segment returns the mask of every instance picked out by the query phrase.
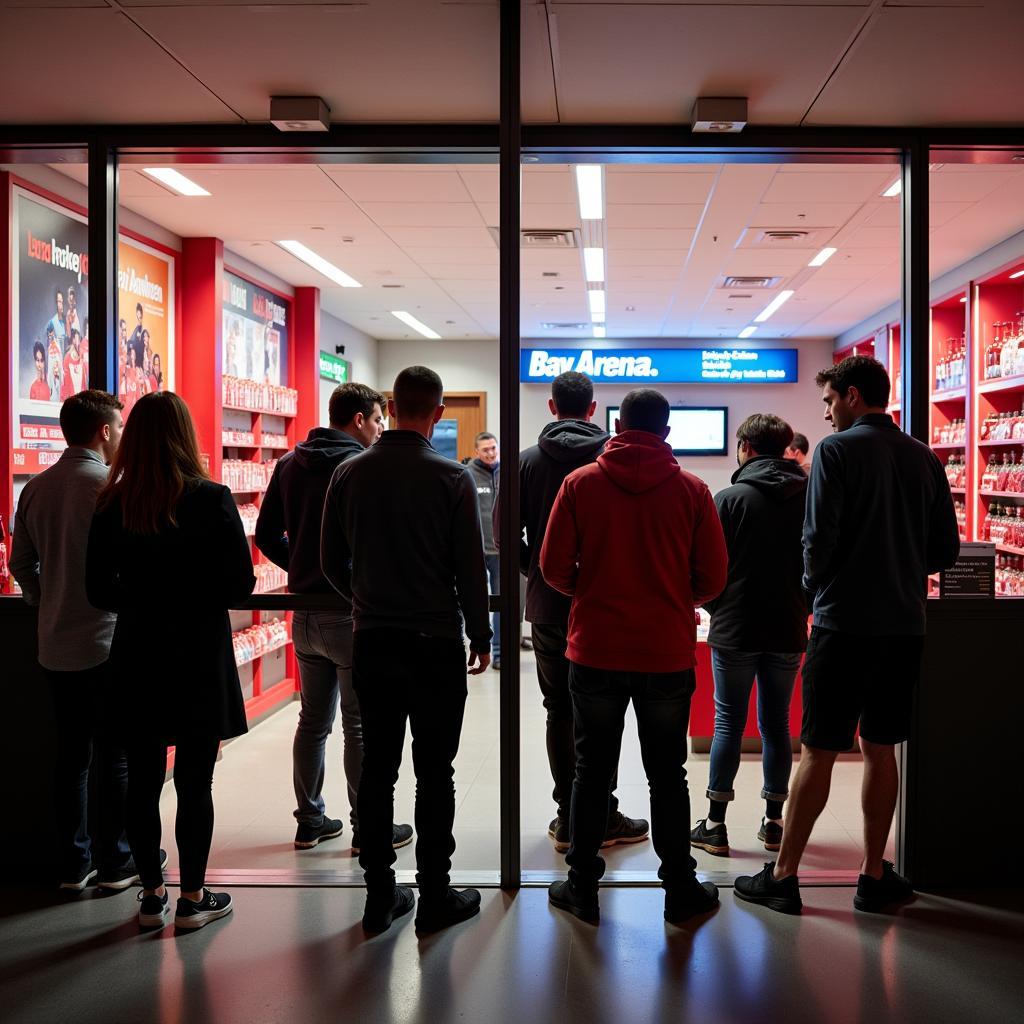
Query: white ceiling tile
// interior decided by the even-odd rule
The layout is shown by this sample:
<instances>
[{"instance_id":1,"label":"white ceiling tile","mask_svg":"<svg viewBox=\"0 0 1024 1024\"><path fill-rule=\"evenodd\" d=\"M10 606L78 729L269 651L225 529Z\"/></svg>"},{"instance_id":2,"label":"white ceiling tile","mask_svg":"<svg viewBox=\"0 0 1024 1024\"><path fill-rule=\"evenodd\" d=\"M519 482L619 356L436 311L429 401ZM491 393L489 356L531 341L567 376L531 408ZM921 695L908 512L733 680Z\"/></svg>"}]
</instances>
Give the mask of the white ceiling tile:
<instances>
[{"instance_id":1,"label":"white ceiling tile","mask_svg":"<svg viewBox=\"0 0 1024 1024\"><path fill-rule=\"evenodd\" d=\"M496 204L500 203L499 188L499 176L495 170L482 168L470 172L464 171L459 174L466 190L474 202Z\"/></svg>"},{"instance_id":2,"label":"white ceiling tile","mask_svg":"<svg viewBox=\"0 0 1024 1024\"><path fill-rule=\"evenodd\" d=\"M609 249L640 249L652 251L659 250L686 250L692 242L695 234L694 230L666 230L639 228L609 228L607 233Z\"/></svg>"},{"instance_id":3,"label":"white ceiling tile","mask_svg":"<svg viewBox=\"0 0 1024 1024\"><path fill-rule=\"evenodd\" d=\"M447 248L482 248L494 242L486 227L481 224L474 227L393 227L388 229L387 233L397 244L406 249L417 247L437 246Z\"/></svg>"},{"instance_id":4,"label":"white ceiling tile","mask_svg":"<svg viewBox=\"0 0 1024 1024\"><path fill-rule=\"evenodd\" d=\"M521 195L523 204L575 204L577 200L574 177L567 167L559 173L544 172L532 174L533 168L528 166L523 169L521 184Z\"/></svg>"},{"instance_id":5,"label":"white ceiling tile","mask_svg":"<svg viewBox=\"0 0 1024 1024\"><path fill-rule=\"evenodd\" d=\"M678 204L704 204L718 176L712 173L634 173L623 175L607 175L606 180L606 200L607 204L650 204L655 203Z\"/></svg>"},{"instance_id":6,"label":"white ceiling tile","mask_svg":"<svg viewBox=\"0 0 1024 1024\"><path fill-rule=\"evenodd\" d=\"M460 203L422 203L410 202L388 203L366 202L361 204L363 212L381 227L477 227L482 224L481 215L476 205L470 202Z\"/></svg>"},{"instance_id":7,"label":"white ceiling tile","mask_svg":"<svg viewBox=\"0 0 1024 1024\"><path fill-rule=\"evenodd\" d=\"M352 171L334 166L326 166L325 171L344 191L355 202L370 202L465 203L471 201L460 175L453 171L422 174L416 170L394 171L384 174L376 174Z\"/></svg>"},{"instance_id":8,"label":"white ceiling tile","mask_svg":"<svg viewBox=\"0 0 1024 1024\"><path fill-rule=\"evenodd\" d=\"M867 249L882 250L889 250L893 258L899 258L901 250L901 232L899 228L889 227L873 227L862 227L843 242L843 250Z\"/></svg>"},{"instance_id":9,"label":"white ceiling tile","mask_svg":"<svg viewBox=\"0 0 1024 1024\"><path fill-rule=\"evenodd\" d=\"M677 271L682 269L688 254L688 249L663 250L608 250L606 262L609 268L626 267L644 267L651 266L674 267Z\"/></svg>"},{"instance_id":10,"label":"white ceiling tile","mask_svg":"<svg viewBox=\"0 0 1024 1024\"><path fill-rule=\"evenodd\" d=\"M855 173L831 173L777 174L761 200L765 203L813 203L840 202L860 204L876 197L890 184L893 176L890 170Z\"/></svg>"},{"instance_id":11,"label":"white ceiling tile","mask_svg":"<svg viewBox=\"0 0 1024 1024\"><path fill-rule=\"evenodd\" d=\"M705 208L703 204L609 204L606 209L606 222L609 229L629 228L676 229L695 229L699 224Z\"/></svg>"},{"instance_id":12,"label":"white ceiling tile","mask_svg":"<svg viewBox=\"0 0 1024 1024\"><path fill-rule=\"evenodd\" d=\"M488 247L469 248L457 247L444 247L427 245L408 247L405 253L419 265L437 264L456 264L472 262L482 265L492 265L497 267L499 260L498 248L492 244Z\"/></svg>"},{"instance_id":13,"label":"white ceiling tile","mask_svg":"<svg viewBox=\"0 0 1024 1024\"><path fill-rule=\"evenodd\" d=\"M854 216L860 208L860 203L832 203L795 202L791 203L764 203L759 205L752 214L750 221L751 226L770 227L786 227L799 228L805 225L836 228L844 224Z\"/></svg>"}]
</instances>

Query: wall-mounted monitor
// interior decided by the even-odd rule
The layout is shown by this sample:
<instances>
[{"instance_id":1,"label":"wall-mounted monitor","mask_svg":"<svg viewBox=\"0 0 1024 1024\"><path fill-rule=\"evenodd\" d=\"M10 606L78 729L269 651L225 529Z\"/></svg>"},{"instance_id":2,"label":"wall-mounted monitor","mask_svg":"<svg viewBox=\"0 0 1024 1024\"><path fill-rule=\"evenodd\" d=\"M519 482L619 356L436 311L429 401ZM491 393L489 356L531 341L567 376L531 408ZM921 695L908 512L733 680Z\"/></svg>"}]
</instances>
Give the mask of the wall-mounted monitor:
<instances>
[{"instance_id":1,"label":"wall-mounted monitor","mask_svg":"<svg viewBox=\"0 0 1024 1024\"><path fill-rule=\"evenodd\" d=\"M671 407L669 421L670 432L666 442L671 445L674 455L697 456L722 456L728 454L728 408L719 406L703 406L699 407ZM610 433L615 433L615 421L621 412L618 406L608 406L607 411L607 428Z\"/></svg>"}]
</instances>

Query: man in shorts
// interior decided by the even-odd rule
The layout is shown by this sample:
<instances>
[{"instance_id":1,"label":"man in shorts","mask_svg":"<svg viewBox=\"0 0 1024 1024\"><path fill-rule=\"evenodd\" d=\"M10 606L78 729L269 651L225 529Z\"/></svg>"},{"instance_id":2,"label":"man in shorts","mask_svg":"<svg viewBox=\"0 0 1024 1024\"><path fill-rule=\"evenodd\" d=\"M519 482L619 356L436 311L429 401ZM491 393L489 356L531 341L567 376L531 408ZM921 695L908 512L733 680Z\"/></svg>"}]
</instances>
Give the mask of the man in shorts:
<instances>
[{"instance_id":1,"label":"man in shorts","mask_svg":"<svg viewBox=\"0 0 1024 1024\"><path fill-rule=\"evenodd\" d=\"M835 757L852 747L859 726L863 760L864 855L854 903L857 910L876 911L913 897L912 887L883 856L895 810L899 786L895 747L909 737L914 690L919 677L926 622L927 576L953 564L959 554L959 532L944 467L927 446L903 433L886 413L890 384L886 369L871 357L853 356L819 373L816 378L834 434L817 445L810 476L804 531L804 586L814 597L813 625L803 670L802 758L793 783L779 858L754 876L741 876L735 882L736 897L787 913L798 913L802 907L797 872L814 824L826 805Z\"/></svg>"}]
</instances>

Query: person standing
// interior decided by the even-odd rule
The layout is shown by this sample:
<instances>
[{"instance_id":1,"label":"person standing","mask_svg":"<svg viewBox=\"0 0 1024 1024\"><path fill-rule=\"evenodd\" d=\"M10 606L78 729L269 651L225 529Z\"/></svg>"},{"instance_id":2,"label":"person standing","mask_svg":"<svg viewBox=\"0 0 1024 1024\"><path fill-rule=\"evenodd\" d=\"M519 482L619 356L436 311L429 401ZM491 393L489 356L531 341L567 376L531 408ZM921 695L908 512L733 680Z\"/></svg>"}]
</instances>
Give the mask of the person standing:
<instances>
[{"instance_id":1,"label":"person standing","mask_svg":"<svg viewBox=\"0 0 1024 1024\"><path fill-rule=\"evenodd\" d=\"M690 701L695 687L696 607L718 595L726 584L727 558L721 524L707 485L680 467L666 442L670 407L663 395L653 389L637 389L623 398L616 433L595 463L575 470L562 484L552 508L539 558L546 583L572 598L567 645L577 757L572 796L568 879L550 885L551 904L593 924L599 920L598 884L605 867L599 852L607 828L610 785L619 756L626 709L632 700L650 792L654 847L660 859L666 921L678 922L713 908L719 900L715 885L697 881L689 844L689 803L685 766Z\"/></svg>"},{"instance_id":2,"label":"person standing","mask_svg":"<svg viewBox=\"0 0 1024 1024\"><path fill-rule=\"evenodd\" d=\"M87 597L95 607L118 613L109 656L114 706L128 755L128 836L144 889L138 918L142 927L163 927L171 912L162 872L160 797L166 774L168 747L174 746L174 785L178 800L175 833L179 856L181 891L173 921L179 929L197 929L233 911L230 894L205 889L205 877L214 824L212 778L221 741L247 732L245 710L234 656L228 610L249 597L255 585L248 541L229 489L210 480L203 465L193 422L186 403L172 391L140 397L129 419L106 486L99 495L88 542L86 573ZM151 628L158 621L167 641L154 658Z\"/></svg>"},{"instance_id":3,"label":"person standing","mask_svg":"<svg viewBox=\"0 0 1024 1024\"><path fill-rule=\"evenodd\" d=\"M82 391L62 404L59 423L68 446L54 465L28 482L20 495L10 568L28 604L38 607L38 658L49 685L56 723L57 745L53 782L61 889L80 891L98 876L102 888L120 890L140 880L123 830L126 777L125 756L105 720L108 680L106 665L117 616L92 607L86 596L86 549L88 522L118 446L122 429L121 404L106 392ZM90 772L96 773L98 802L95 837L89 834L88 792Z\"/></svg>"},{"instance_id":4,"label":"person standing","mask_svg":"<svg viewBox=\"0 0 1024 1024\"><path fill-rule=\"evenodd\" d=\"M522 452L519 459L521 520L524 534L519 547L520 571L526 578L526 616L531 624L539 685L546 714L546 748L553 782L556 816L549 824L548 834L559 853L569 849L570 804L576 763L572 700L569 688L569 662L566 656L567 636L571 599L546 584L540 569L540 554L552 505L565 478L576 469L594 462L611 436L591 421L596 409L591 380L582 373L567 371L554 379L547 407L557 419L543 428L536 445ZM649 822L624 816L617 806L617 772L612 776L608 823L602 846L644 841L649 835ZM496 514L495 537L500 525L500 517Z\"/></svg>"},{"instance_id":5,"label":"person standing","mask_svg":"<svg viewBox=\"0 0 1024 1024\"><path fill-rule=\"evenodd\" d=\"M48 323L48 328L52 327L55 339L60 345L61 351L63 351L63 344L67 336L64 294L60 287L55 290L55 313Z\"/></svg>"},{"instance_id":6,"label":"person standing","mask_svg":"<svg viewBox=\"0 0 1024 1024\"><path fill-rule=\"evenodd\" d=\"M799 913L802 906L798 878L799 865L814 824L826 805L835 757L852 746L859 725L863 765L864 856L854 902L856 909L874 911L913 897L913 887L883 857L900 788L894 747L909 737L914 692L919 680L926 621L927 575L953 565L959 553L959 530L943 465L929 448L900 430L886 412L891 385L885 368L871 357L854 355L816 376L833 434L818 444L810 477L803 542L805 588L814 595L812 628L803 670L802 756L794 779L779 857L757 874L736 879L735 896L782 912Z\"/></svg>"},{"instance_id":7,"label":"person standing","mask_svg":"<svg viewBox=\"0 0 1024 1024\"><path fill-rule=\"evenodd\" d=\"M137 302L135 309L137 323L127 343L130 350L135 351L135 366L142 369L144 360L145 342L143 338L143 326L144 310L141 302Z\"/></svg>"},{"instance_id":8,"label":"person standing","mask_svg":"<svg viewBox=\"0 0 1024 1024\"><path fill-rule=\"evenodd\" d=\"M352 680L352 624L350 601L335 611L295 611L292 632L300 675L300 712L293 745L293 784L296 798L294 847L306 850L343 833L343 820L326 817L323 793L326 745L340 700L344 746L344 768L350 807L353 853L360 853L357 798L363 756L360 711ZM293 594L335 595L320 566L320 541L324 500L335 468L375 443L382 433L385 398L367 386L352 382L337 386L329 399L329 427L312 429L306 439L278 461L263 500L255 528L255 544L270 560L288 572L288 589ZM394 825L393 845L397 848L412 842L411 826Z\"/></svg>"},{"instance_id":9,"label":"person standing","mask_svg":"<svg viewBox=\"0 0 1024 1024\"><path fill-rule=\"evenodd\" d=\"M704 606L712 615L709 635L715 691L715 729L711 748L707 819L699 820L691 833L691 845L716 855L729 855L729 843L725 819L739 765L751 691L756 678L758 727L762 740L763 799L766 807L756 838L769 850L779 850L782 834L782 813L793 762L788 710L807 637L807 606L802 584L802 536L807 479L798 465L783 456L794 435L787 422L772 414L755 414L746 418L736 431L738 470L732 475L732 485L714 496L728 548L728 581L722 593Z\"/></svg>"},{"instance_id":10,"label":"person standing","mask_svg":"<svg viewBox=\"0 0 1024 1024\"><path fill-rule=\"evenodd\" d=\"M353 674L363 720L363 771L357 801L362 843L360 859L368 889L362 927L378 933L413 908L412 890L394 883L393 793L400 768L407 720L412 732L416 791L417 931L433 932L477 914L481 897L475 888L460 892L449 887L455 806L453 762L459 746L469 675L486 671L490 658L487 580L477 495L470 471L432 449L429 437L444 411L442 379L426 366L411 366L397 375L387 411L396 428L385 431L377 444L337 467L324 507L321 559L324 576L352 603L354 627ZM467 664L462 625L471 646Z\"/></svg>"},{"instance_id":11,"label":"person standing","mask_svg":"<svg viewBox=\"0 0 1024 1024\"><path fill-rule=\"evenodd\" d=\"M809 456L809 443L807 437L801 433L794 433L792 440L785 450L785 458L796 463L806 475L810 474L812 462Z\"/></svg>"},{"instance_id":12,"label":"person standing","mask_svg":"<svg viewBox=\"0 0 1024 1024\"><path fill-rule=\"evenodd\" d=\"M483 535L484 553L489 583L489 593L494 596L500 592L500 574L499 555L493 525L493 516L500 477L500 458L498 441L493 433L481 432L474 438L474 457L467 463L474 480L478 498ZM492 632L491 655L491 668L500 671L501 646L500 627L500 612L494 611L491 617Z\"/></svg>"}]
</instances>

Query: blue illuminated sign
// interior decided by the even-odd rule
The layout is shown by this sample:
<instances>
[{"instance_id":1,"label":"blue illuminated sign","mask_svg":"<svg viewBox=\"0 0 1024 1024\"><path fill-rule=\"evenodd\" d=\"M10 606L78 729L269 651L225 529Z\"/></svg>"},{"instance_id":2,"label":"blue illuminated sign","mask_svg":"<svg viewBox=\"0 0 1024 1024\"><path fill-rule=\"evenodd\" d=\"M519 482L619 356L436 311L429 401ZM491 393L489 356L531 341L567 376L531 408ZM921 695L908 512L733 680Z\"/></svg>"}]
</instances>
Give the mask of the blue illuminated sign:
<instances>
[{"instance_id":1,"label":"blue illuminated sign","mask_svg":"<svg viewBox=\"0 0 1024 1024\"><path fill-rule=\"evenodd\" d=\"M761 384L796 383L798 378L797 349L759 349L699 347L678 349L662 348L634 349L571 349L525 348L521 350L520 379L521 383L541 383L550 381L563 372L574 371L587 375L595 383L710 383Z\"/></svg>"}]
</instances>

